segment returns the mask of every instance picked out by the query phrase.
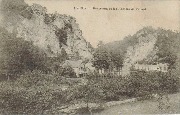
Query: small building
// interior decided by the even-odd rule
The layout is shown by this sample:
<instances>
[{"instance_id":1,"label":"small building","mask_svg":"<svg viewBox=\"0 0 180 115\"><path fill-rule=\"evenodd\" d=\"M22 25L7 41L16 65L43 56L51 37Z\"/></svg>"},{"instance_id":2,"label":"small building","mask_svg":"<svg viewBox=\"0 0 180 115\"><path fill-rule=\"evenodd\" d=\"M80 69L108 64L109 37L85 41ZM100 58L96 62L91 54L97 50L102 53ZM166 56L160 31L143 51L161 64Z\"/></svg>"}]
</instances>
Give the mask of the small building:
<instances>
[{"instance_id":1,"label":"small building","mask_svg":"<svg viewBox=\"0 0 180 115\"><path fill-rule=\"evenodd\" d=\"M94 66L93 68L93 64L90 62L89 62L85 64L86 71L87 73L94 72L96 70Z\"/></svg>"},{"instance_id":2,"label":"small building","mask_svg":"<svg viewBox=\"0 0 180 115\"><path fill-rule=\"evenodd\" d=\"M119 75L117 76L122 75L122 68L118 68L113 66L114 67L108 68L110 69L105 69L103 68L98 70L98 73L101 74L106 74Z\"/></svg>"},{"instance_id":3,"label":"small building","mask_svg":"<svg viewBox=\"0 0 180 115\"><path fill-rule=\"evenodd\" d=\"M139 64L137 63L133 65L133 67L135 70L139 70L150 71L155 71L168 72L168 64L167 63L163 63L153 64L155 65L151 64L152 65L144 64Z\"/></svg>"},{"instance_id":4,"label":"small building","mask_svg":"<svg viewBox=\"0 0 180 115\"><path fill-rule=\"evenodd\" d=\"M77 77L78 77L82 76L83 72L84 74L82 62L81 60L74 61L72 60L67 60L63 63L62 67L66 67L69 66L73 68L74 72L75 72Z\"/></svg>"},{"instance_id":5,"label":"small building","mask_svg":"<svg viewBox=\"0 0 180 115\"><path fill-rule=\"evenodd\" d=\"M105 69L103 68L101 69L99 69L98 72L100 74L105 74Z\"/></svg>"},{"instance_id":6,"label":"small building","mask_svg":"<svg viewBox=\"0 0 180 115\"><path fill-rule=\"evenodd\" d=\"M90 72L92 72L96 70L94 69L96 68L92 67L92 63L88 62L89 63L83 63L83 61L81 60L66 60L62 66L63 67L69 66L73 68L74 72L75 72L77 77L83 77L89 73Z\"/></svg>"},{"instance_id":7,"label":"small building","mask_svg":"<svg viewBox=\"0 0 180 115\"><path fill-rule=\"evenodd\" d=\"M114 67L112 71L110 72L114 75L119 75L117 76L122 75L122 68L120 68Z\"/></svg>"}]
</instances>

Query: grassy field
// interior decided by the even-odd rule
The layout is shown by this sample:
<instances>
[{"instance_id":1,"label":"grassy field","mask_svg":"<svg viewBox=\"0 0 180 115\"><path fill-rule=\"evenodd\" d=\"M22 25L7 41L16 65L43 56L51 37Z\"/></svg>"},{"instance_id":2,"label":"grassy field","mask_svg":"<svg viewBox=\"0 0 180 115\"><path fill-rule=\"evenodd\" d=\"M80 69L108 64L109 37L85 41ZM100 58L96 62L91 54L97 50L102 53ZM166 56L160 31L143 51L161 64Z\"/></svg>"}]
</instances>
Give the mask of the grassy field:
<instances>
[{"instance_id":1,"label":"grassy field","mask_svg":"<svg viewBox=\"0 0 180 115\"><path fill-rule=\"evenodd\" d=\"M158 101L154 100L150 100L140 101L132 103L129 103L123 104L106 109L103 111L99 113L96 114L100 115L98 114L107 115L111 115L128 114L175 114L180 113L180 93L176 93L178 94L173 94L169 95L170 101L170 107L167 109L159 109L158 106Z\"/></svg>"}]
</instances>

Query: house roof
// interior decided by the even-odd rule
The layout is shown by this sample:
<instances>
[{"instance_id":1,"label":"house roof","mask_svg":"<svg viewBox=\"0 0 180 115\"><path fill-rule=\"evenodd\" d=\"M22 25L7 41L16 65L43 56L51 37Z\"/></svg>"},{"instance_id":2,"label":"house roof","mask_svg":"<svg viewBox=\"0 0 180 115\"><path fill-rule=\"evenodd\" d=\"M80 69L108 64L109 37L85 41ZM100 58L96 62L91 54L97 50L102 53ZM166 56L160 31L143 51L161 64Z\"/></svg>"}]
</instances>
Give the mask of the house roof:
<instances>
[{"instance_id":1,"label":"house roof","mask_svg":"<svg viewBox=\"0 0 180 115\"><path fill-rule=\"evenodd\" d=\"M89 62L85 64L85 67L91 70L95 70L95 67L93 67L93 64Z\"/></svg>"},{"instance_id":2,"label":"house roof","mask_svg":"<svg viewBox=\"0 0 180 115\"><path fill-rule=\"evenodd\" d=\"M82 60L75 60L77 61L71 60L66 60L62 66L64 67L67 66L71 66L73 68L79 68L81 66L82 62Z\"/></svg>"}]
</instances>

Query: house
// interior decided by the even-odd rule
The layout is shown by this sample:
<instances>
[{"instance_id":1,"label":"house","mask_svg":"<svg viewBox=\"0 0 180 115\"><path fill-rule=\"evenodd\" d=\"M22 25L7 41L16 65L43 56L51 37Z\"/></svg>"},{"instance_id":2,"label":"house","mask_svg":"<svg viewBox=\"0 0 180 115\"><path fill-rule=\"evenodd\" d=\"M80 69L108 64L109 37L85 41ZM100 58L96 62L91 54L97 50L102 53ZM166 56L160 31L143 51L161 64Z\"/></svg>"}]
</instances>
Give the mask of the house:
<instances>
[{"instance_id":1,"label":"house","mask_svg":"<svg viewBox=\"0 0 180 115\"><path fill-rule=\"evenodd\" d=\"M118 75L118 76L122 74L122 68L120 68L114 67L112 71L110 72L114 75Z\"/></svg>"},{"instance_id":2,"label":"house","mask_svg":"<svg viewBox=\"0 0 180 115\"><path fill-rule=\"evenodd\" d=\"M69 66L73 68L74 72L75 72L77 77L85 77L83 76L87 75L87 73L95 71L95 69L96 68L92 67L92 63L88 62L89 63L83 63L83 61L81 60L66 60L62 66L62 67L66 67Z\"/></svg>"},{"instance_id":3,"label":"house","mask_svg":"<svg viewBox=\"0 0 180 115\"><path fill-rule=\"evenodd\" d=\"M137 63L133 65L133 67L135 70L139 70L150 71L155 71L168 72L168 64L167 63L163 63L153 64L155 65L151 64L150 65L146 64L139 64Z\"/></svg>"},{"instance_id":4,"label":"house","mask_svg":"<svg viewBox=\"0 0 180 115\"><path fill-rule=\"evenodd\" d=\"M105 74L105 69L103 67L102 69L98 69L98 73L101 74Z\"/></svg>"},{"instance_id":5,"label":"house","mask_svg":"<svg viewBox=\"0 0 180 115\"><path fill-rule=\"evenodd\" d=\"M75 72L77 77L81 77L84 73L84 69L83 71L84 67L83 63L82 65L82 60L75 60L77 61L73 60L67 60L63 63L62 67L66 67L69 66L73 68L74 72Z\"/></svg>"},{"instance_id":6,"label":"house","mask_svg":"<svg viewBox=\"0 0 180 115\"><path fill-rule=\"evenodd\" d=\"M87 73L94 72L96 70L94 66L93 68L93 64L90 62L89 62L85 64L86 71Z\"/></svg>"},{"instance_id":7,"label":"house","mask_svg":"<svg viewBox=\"0 0 180 115\"><path fill-rule=\"evenodd\" d=\"M119 67L120 68L113 66L112 67L108 69L104 69L104 68L98 70L98 73L102 75L103 74L109 74L118 75L118 76L122 74L122 69L123 68Z\"/></svg>"}]
</instances>

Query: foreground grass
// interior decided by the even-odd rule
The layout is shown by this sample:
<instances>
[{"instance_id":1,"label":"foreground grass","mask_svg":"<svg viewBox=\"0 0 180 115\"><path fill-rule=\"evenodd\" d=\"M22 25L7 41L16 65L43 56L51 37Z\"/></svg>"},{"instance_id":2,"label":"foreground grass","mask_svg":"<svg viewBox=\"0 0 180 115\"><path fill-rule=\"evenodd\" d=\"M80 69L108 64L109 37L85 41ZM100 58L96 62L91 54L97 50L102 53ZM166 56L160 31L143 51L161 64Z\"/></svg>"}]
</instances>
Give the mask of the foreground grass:
<instances>
[{"instance_id":1,"label":"foreground grass","mask_svg":"<svg viewBox=\"0 0 180 115\"><path fill-rule=\"evenodd\" d=\"M25 113L32 114L61 114L54 108L58 107L62 107L61 106L73 104L74 102L73 90L81 84L81 80L68 79L60 76L58 75L52 75L44 74L36 72L32 73L27 73L21 76L17 79L14 81L8 80L10 81L4 81L0 82L0 113L3 114L27 114Z\"/></svg>"},{"instance_id":2,"label":"foreground grass","mask_svg":"<svg viewBox=\"0 0 180 115\"><path fill-rule=\"evenodd\" d=\"M80 78L66 78L57 74L44 74L40 72L37 71L33 72L28 72L20 76L14 81L0 81L0 114L57 114L68 113L70 110L70 113L82 113L86 111L83 108L87 109L86 104L90 106L90 103L96 105L100 104L102 105L107 102L112 101L118 101L132 98L137 97L141 97L146 96L154 92L158 92L159 86L163 86L165 82L161 85L161 79L164 79L164 76L158 76L154 73L156 76L149 74L142 74L125 78L118 76L105 76L91 75L84 79ZM178 85L175 78L170 77L170 80L168 76L167 82L165 83L169 83L168 90L172 91L172 87L176 91ZM95 106L94 110L102 110L105 108L99 108ZM73 110L73 105L77 105L78 109ZM140 106L147 107L145 106L140 104ZM148 104L151 105L151 103ZM131 109L131 107L128 108Z\"/></svg>"},{"instance_id":3,"label":"foreground grass","mask_svg":"<svg viewBox=\"0 0 180 115\"><path fill-rule=\"evenodd\" d=\"M170 107L168 108L159 109L158 106L159 105L157 101L155 100L150 100L138 101L136 102L123 104L111 107L102 111L96 114L100 115L98 114L105 115L111 115L128 114L179 114L180 112L180 93L175 93L177 94L171 94L169 95L170 101Z\"/></svg>"}]
</instances>

